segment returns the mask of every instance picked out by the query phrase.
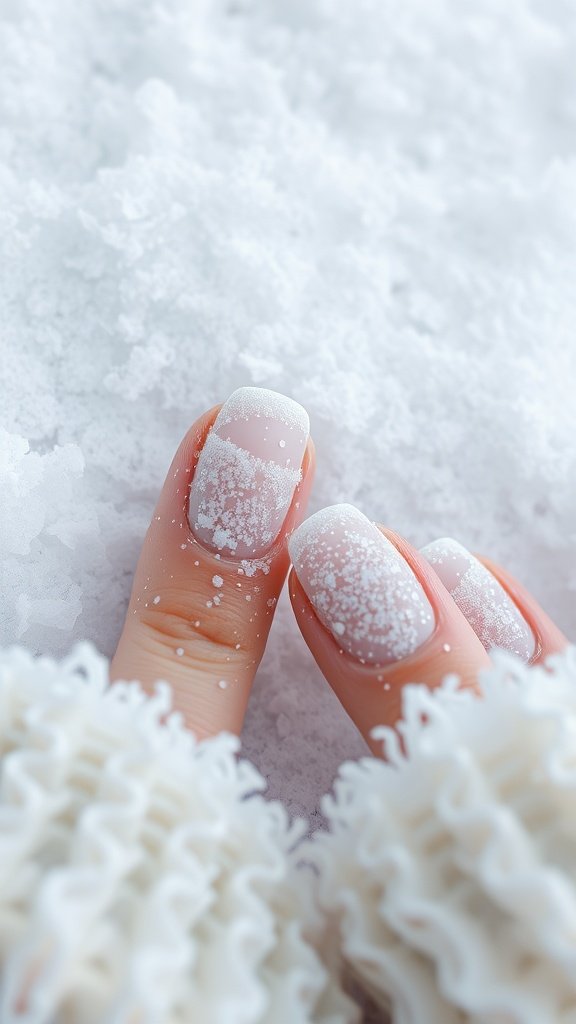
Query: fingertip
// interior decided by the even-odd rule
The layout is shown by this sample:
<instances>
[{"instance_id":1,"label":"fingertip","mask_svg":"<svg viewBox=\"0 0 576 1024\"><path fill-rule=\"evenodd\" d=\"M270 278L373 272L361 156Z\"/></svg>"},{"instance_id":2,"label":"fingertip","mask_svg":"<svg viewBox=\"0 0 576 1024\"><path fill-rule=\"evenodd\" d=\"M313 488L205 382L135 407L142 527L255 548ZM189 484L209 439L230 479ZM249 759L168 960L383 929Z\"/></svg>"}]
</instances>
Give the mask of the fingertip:
<instances>
[{"instance_id":1,"label":"fingertip","mask_svg":"<svg viewBox=\"0 0 576 1024\"><path fill-rule=\"evenodd\" d=\"M478 556L459 541L451 537L441 537L425 545L421 551L464 615L486 650L500 649L510 652L526 663L535 664L566 645L566 639L526 589L504 569L485 557Z\"/></svg>"}]
</instances>

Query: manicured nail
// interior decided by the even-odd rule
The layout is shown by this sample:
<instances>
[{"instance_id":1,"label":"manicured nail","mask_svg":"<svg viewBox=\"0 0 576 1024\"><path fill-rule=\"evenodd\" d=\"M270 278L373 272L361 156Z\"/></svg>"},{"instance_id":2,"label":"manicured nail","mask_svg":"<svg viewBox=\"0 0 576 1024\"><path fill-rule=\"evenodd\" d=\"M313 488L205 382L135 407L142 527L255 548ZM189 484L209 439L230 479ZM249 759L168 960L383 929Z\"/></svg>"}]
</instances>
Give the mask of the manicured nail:
<instances>
[{"instance_id":1,"label":"manicured nail","mask_svg":"<svg viewBox=\"0 0 576 1024\"><path fill-rule=\"evenodd\" d=\"M431 565L482 643L487 650L498 647L513 652L528 662L534 652L536 644L534 634L516 605L491 572L461 544L451 538L441 538L421 548L421 552Z\"/></svg>"},{"instance_id":2,"label":"manicured nail","mask_svg":"<svg viewBox=\"0 0 576 1024\"><path fill-rule=\"evenodd\" d=\"M245 387L233 392L220 411L202 449L191 486L188 515L191 528L198 541L208 548L237 559L261 558L271 547L279 534L301 476L301 464L309 433L309 418L303 407L284 395L264 389Z\"/></svg>"},{"instance_id":3,"label":"manicured nail","mask_svg":"<svg viewBox=\"0 0 576 1024\"><path fill-rule=\"evenodd\" d=\"M297 575L320 620L333 635L342 649L362 662L373 664L394 662L414 652L433 632L435 625L434 613L421 585L405 560L390 541L354 505L342 504L322 509L306 520L292 535L289 541L289 551Z\"/></svg>"}]
</instances>

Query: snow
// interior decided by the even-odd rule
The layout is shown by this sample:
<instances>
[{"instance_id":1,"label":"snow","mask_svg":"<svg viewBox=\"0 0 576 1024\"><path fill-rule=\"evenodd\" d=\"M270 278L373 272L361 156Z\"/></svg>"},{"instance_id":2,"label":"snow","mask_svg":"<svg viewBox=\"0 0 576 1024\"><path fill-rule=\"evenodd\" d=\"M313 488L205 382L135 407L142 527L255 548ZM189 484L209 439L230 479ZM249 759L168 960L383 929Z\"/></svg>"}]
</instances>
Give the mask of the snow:
<instances>
[{"instance_id":1,"label":"snow","mask_svg":"<svg viewBox=\"0 0 576 1024\"><path fill-rule=\"evenodd\" d=\"M318 472L310 512L333 502L351 502L420 545L446 534L501 561L523 580L570 635L575 635L576 434L573 395L576 365L576 9L564 0L403 0L227 0L85 0L25 0L3 5L0 26L0 317L1 341L0 546L2 581L0 640L59 656L84 637L110 655L119 634L137 553L172 454L193 418L243 384L264 386L286 393L307 407L318 454ZM341 761L365 750L300 640L284 594L247 717L244 748L292 810L314 812Z\"/></svg>"}]
</instances>

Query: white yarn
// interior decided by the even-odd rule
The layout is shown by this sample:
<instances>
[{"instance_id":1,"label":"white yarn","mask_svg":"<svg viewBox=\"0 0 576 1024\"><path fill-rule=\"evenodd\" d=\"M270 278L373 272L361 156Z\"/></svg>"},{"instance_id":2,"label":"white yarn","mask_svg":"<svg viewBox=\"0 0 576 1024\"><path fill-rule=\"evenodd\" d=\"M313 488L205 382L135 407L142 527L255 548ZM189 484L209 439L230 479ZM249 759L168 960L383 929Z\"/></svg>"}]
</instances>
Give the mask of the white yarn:
<instances>
[{"instance_id":1,"label":"white yarn","mask_svg":"<svg viewBox=\"0 0 576 1024\"><path fill-rule=\"evenodd\" d=\"M301 824L290 825L281 805L263 800L263 779L247 761L234 758L239 743L226 734L199 745L170 710L170 689L161 683L150 698L135 684L108 685L106 661L82 644L61 664L15 649L0 655L0 947L2 1024L253 1024L344 1024L356 1018L331 966L316 951L321 928L302 874L295 884L290 854L302 831ZM576 647L539 668L528 668L509 655L495 654L492 668L481 675L482 697L458 690L454 677L433 693L418 685L405 688L400 734L380 728L389 763L370 758L342 766L333 794L322 804L332 831L318 834L305 851L317 865L319 902L353 974L384 1009L391 1005L394 1024L575 1024L576 1011Z\"/></svg>"},{"instance_id":2,"label":"white yarn","mask_svg":"<svg viewBox=\"0 0 576 1024\"><path fill-rule=\"evenodd\" d=\"M378 729L390 762L369 758L342 766L332 794L322 803L332 831L315 836L310 849L320 871L319 902L339 927L343 952L350 968L383 1007L391 1005L394 1024L569 1024L576 1022L576 647L549 660L548 668L524 666L511 655L496 653L492 668L481 674L482 698L459 690L454 677L433 693L421 686L408 686L403 695L402 751L395 732Z\"/></svg>"},{"instance_id":3,"label":"white yarn","mask_svg":"<svg viewBox=\"0 0 576 1024\"><path fill-rule=\"evenodd\" d=\"M238 741L229 734L198 744L171 711L169 687L159 683L154 697L147 697L136 684L108 685L107 665L88 644L82 644L61 663L31 656L19 648L0 654L0 956L1 976L0 1019L3 1024L199 1024L291 1024L309 1022L344 1024L356 1016L308 936L318 925L291 876L289 851L302 833L301 824L290 825L282 807L261 797L264 781L248 761L235 759Z\"/></svg>"}]
</instances>

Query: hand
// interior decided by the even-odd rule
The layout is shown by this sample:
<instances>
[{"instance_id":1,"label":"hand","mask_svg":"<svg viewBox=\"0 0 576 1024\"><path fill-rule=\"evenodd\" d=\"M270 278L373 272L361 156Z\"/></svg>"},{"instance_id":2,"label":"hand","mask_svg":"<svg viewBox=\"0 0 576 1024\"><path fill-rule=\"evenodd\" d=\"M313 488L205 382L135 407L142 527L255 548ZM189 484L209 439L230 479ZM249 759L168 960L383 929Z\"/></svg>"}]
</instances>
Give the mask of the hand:
<instances>
[{"instance_id":1,"label":"hand","mask_svg":"<svg viewBox=\"0 0 576 1024\"><path fill-rule=\"evenodd\" d=\"M509 647L527 660L540 661L568 641L527 592L503 570L486 559L476 559L454 542L437 542L420 553L396 533L373 524L351 506L341 505L321 510L302 524L316 464L305 411L295 402L260 388L241 388L223 406L210 409L189 430L173 460L141 552L124 627L111 668L111 678L139 679L148 690L160 678L172 684L175 706L200 738L225 730L240 733L255 672L262 657L278 598L289 568L288 537L294 566L290 576L290 597L301 632L324 675L372 749L371 729L378 724L394 724L399 717L403 684L420 681L435 687L450 671L459 674L464 685L473 686L492 646Z\"/></svg>"}]
</instances>

